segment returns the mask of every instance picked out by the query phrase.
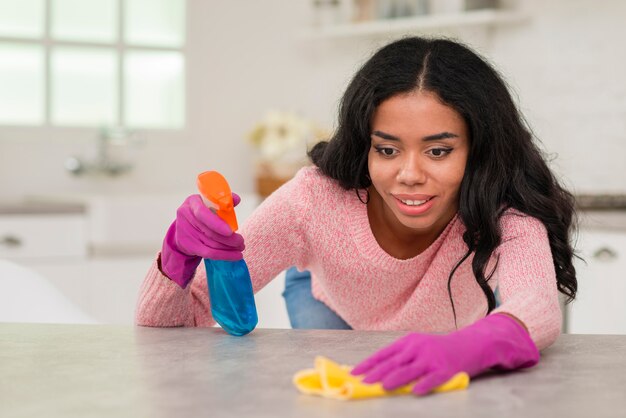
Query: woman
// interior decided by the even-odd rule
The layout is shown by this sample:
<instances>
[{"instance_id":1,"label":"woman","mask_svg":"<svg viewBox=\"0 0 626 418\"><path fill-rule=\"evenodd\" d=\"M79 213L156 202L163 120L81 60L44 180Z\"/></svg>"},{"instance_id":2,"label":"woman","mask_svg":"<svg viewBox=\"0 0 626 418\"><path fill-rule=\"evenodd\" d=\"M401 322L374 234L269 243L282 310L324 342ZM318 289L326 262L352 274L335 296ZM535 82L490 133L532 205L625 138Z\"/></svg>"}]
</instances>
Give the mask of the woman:
<instances>
[{"instance_id":1,"label":"woman","mask_svg":"<svg viewBox=\"0 0 626 418\"><path fill-rule=\"evenodd\" d=\"M572 196L562 188L548 168L497 72L472 51L453 41L407 38L389 44L374 54L355 75L343 97L337 132L330 141L318 144L309 154L315 166L306 168L262 203L237 235L205 206L197 194L186 198L165 238L163 247L143 285L137 311L137 324L151 326L212 326L204 269L198 268L201 258L240 260L243 249L256 292L281 271L293 265L312 272L311 295L353 329L415 331L356 366L354 373L365 373L367 382L381 381L388 390L416 379L415 393L424 395L460 370L475 376L492 367L511 369L536 365L540 350L555 342L562 326L557 290L575 298L576 280L569 235L574 215ZM494 290L498 290L500 303L497 308Z\"/></svg>"}]
</instances>

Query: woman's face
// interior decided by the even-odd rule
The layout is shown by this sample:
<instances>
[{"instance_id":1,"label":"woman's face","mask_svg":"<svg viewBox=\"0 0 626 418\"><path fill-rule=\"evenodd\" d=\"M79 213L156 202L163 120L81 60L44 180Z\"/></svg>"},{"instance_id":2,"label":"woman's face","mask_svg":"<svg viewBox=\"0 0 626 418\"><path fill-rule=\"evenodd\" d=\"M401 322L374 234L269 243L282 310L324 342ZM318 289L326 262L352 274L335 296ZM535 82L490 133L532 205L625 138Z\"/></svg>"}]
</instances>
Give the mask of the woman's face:
<instances>
[{"instance_id":1,"label":"woman's face","mask_svg":"<svg viewBox=\"0 0 626 418\"><path fill-rule=\"evenodd\" d=\"M436 94L429 92L412 92L391 97L380 104L374 113L371 132L371 146L368 156L368 166L373 188L380 197L372 200L381 202L378 209L385 223L394 229L411 234L439 234L458 211L458 195L466 164L469 147L468 129L460 114L440 101Z\"/></svg>"}]
</instances>

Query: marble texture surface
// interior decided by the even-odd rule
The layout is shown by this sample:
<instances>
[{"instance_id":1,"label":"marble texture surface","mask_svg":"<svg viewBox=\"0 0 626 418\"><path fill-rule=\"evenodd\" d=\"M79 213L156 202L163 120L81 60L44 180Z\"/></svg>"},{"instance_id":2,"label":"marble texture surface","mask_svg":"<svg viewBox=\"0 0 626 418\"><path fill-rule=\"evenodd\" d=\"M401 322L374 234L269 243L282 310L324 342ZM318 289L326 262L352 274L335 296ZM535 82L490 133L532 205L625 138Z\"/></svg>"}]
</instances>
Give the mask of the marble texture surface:
<instances>
[{"instance_id":1,"label":"marble texture surface","mask_svg":"<svg viewBox=\"0 0 626 418\"><path fill-rule=\"evenodd\" d=\"M624 417L626 413L626 336L562 335L555 345L544 351L540 365L530 370L507 374L495 374L475 379L468 390L419 398L411 396L348 402L335 401L298 394L291 382L292 375L300 369L312 367L314 356L320 354L342 363L353 364L377 349L399 337L403 333L312 330L278 330L258 329L246 337L230 337L218 328L183 328L163 329L100 325L0 324L0 417L212 417L302 417L331 416L346 417L417 416L440 417Z\"/></svg>"}]
</instances>

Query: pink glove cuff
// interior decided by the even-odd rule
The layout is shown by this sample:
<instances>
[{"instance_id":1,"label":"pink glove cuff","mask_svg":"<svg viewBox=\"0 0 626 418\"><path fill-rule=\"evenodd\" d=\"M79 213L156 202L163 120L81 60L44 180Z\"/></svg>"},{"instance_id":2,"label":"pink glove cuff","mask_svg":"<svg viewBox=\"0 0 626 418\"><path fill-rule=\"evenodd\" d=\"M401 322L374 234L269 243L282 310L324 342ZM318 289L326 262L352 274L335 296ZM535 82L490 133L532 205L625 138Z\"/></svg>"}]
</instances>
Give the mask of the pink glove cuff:
<instances>
[{"instance_id":1,"label":"pink glove cuff","mask_svg":"<svg viewBox=\"0 0 626 418\"><path fill-rule=\"evenodd\" d=\"M481 353L478 357L481 361L474 366L471 370L467 370L470 376L474 376L490 368L496 368L500 370L511 370L532 367L539 362L540 354L535 344L526 330L517 320L506 314L499 313L490 315L458 331L459 337L464 336L463 341L467 344L466 349ZM485 350L486 346L494 349Z\"/></svg>"},{"instance_id":2,"label":"pink glove cuff","mask_svg":"<svg viewBox=\"0 0 626 418\"><path fill-rule=\"evenodd\" d=\"M173 222L167 232L163 242L163 247L159 259L159 269L164 275L184 289L194 277L195 271L202 259L200 256L189 256L179 251L177 245L175 244L176 222Z\"/></svg>"}]
</instances>

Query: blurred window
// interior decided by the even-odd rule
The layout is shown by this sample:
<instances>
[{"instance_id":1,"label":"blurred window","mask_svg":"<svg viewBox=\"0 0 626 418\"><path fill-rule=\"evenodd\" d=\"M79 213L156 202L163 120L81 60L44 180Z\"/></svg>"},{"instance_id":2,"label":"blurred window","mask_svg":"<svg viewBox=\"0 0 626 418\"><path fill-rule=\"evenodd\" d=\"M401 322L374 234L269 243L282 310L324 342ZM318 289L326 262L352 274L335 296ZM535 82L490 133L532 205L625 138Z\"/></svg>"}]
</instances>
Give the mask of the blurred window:
<instances>
[{"instance_id":1,"label":"blurred window","mask_svg":"<svg viewBox=\"0 0 626 418\"><path fill-rule=\"evenodd\" d=\"M186 0L0 0L0 125L53 126L95 126L114 125L133 128L179 129L185 128L186 74Z\"/></svg>"}]
</instances>

